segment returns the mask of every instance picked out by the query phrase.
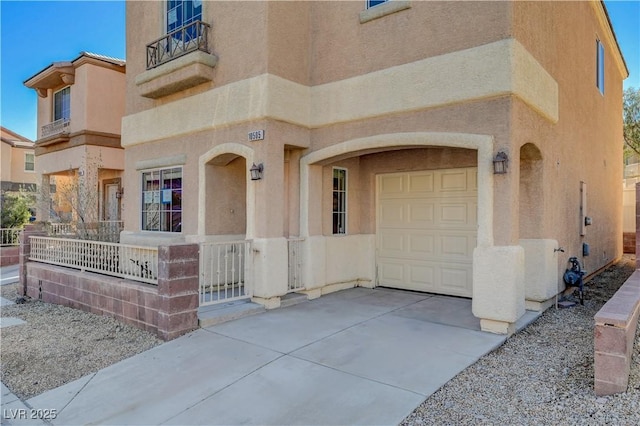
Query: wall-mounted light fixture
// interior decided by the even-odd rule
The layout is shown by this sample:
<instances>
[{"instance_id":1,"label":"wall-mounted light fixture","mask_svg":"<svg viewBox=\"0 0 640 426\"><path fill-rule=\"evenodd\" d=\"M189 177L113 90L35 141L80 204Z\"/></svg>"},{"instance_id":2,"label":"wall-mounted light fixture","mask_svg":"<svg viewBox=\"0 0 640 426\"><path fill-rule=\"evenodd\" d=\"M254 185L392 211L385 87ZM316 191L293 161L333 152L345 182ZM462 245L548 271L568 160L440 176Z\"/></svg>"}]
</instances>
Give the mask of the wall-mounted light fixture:
<instances>
[{"instance_id":1,"label":"wall-mounted light fixture","mask_svg":"<svg viewBox=\"0 0 640 426\"><path fill-rule=\"evenodd\" d=\"M264 168L263 163L261 163L257 165L254 162L250 170L251 180L261 180L263 176L263 172Z\"/></svg>"},{"instance_id":2,"label":"wall-mounted light fixture","mask_svg":"<svg viewBox=\"0 0 640 426\"><path fill-rule=\"evenodd\" d=\"M116 193L116 195L115 193L117 199L121 199L123 196L124 192L124 188L120 188Z\"/></svg>"},{"instance_id":3,"label":"wall-mounted light fixture","mask_svg":"<svg viewBox=\"0 0 640 426\"><path fill-rule=\"evenodd\" d=\"M508 157L506 153L501 151L497 153L493 160L494 172L494 174L506 174L507 170Z\"/></svg>"}]
</instances>

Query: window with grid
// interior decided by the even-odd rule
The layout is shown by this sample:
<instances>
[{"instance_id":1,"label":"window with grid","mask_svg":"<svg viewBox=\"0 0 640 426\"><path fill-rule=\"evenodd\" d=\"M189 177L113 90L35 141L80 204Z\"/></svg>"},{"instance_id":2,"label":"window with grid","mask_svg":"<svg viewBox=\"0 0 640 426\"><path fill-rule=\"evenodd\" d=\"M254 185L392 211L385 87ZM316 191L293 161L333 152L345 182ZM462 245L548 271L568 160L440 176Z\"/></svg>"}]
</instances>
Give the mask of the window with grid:
<instances>
[{"instance_id":1,"label":"window with grid","mask_svg":"<svg viewBox=\"0 0 640 426\"><path fill-rule=\"evenodd\" d=\"M67 87L54 93L54 107L53 122L61 119L70 120L70 87Z\"/></svg>"},{"instance_id":2,"label":"window with grid","mask_svg":"<svg viewBox=\"0 0 640 426\"><path fill-rule=\"evenodd\" d=\"M390 0L367 0L367 8L370 8L387 2Z\"/></svg>"},{"instance_id":3,"label":"window with grid","mask_svg":"<svg viewBox=\"0 0 640 426\"><path fill-rule=\"evenodd\" d=\"M604 94L604 47L600 40L596 40L596 55L597 59L596 80L596 86L599 90L601 94Z\"/></svg>"},{"instance_id":4,"label":"window with grid","mask_svg":"<svg viewBox=\"0 0 640 426\"><path fill-rule=\"evenodd\" d=\"M181 232L182 218L182 167L169 168L142 172L142 230L150 231L173 232Z\"/></svg>"},{"instance_id":5,"label":"window with grid","mask_svg":"<svg viewBox=\"0 0 640 426\"><path fill-rule=\"evenodd\" d=\"M202 21L202 0L168 0L166 14L167 34L186 26L196 21ZM195 28L192 27L186 32L185 37L195 38L197 33ZM182 34L178 33L173 38L182 38ZM188 40L183 40L181 41L185 42Z\"/></svg>"},{"instance_id":6,"label":"window with grid","mask_svg":"<svg viewBox=\"0 0 640 426\"><path fill-rule=\"evenodd\" d=\"M333 170L333 189L332 193L333 197L332 221L333 229L333 234L346 234L347 206L347 169L335 168Z\"/></svg>"},{"instance_id":7,"label":"window with grid","mask_svg":"<svg viewBox=\"0 0 640 426\"><path fill-rule=\"evenodd\" d=\"M25 159L24 170L27 171L34 171L35 169L35 157L33 153L25 153Z\"/></svg>"}]
</instances>

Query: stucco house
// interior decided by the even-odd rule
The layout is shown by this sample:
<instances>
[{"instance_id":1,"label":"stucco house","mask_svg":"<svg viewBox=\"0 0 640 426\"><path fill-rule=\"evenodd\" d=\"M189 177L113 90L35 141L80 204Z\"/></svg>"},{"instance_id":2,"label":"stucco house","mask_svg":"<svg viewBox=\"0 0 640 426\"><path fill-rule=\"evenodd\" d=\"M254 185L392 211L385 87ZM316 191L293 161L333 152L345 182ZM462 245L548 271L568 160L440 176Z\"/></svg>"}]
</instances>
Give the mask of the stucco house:
<instances>
[{"instance_id":1,"label":"stucco house","mask_svg":"<svg viewBox=\"0 0 640 426\"><path fill-rule=\"evenodd\" d=\"M616 260L622 254L622 81L629 75L602 0L578 2L433 2L413 1L241 2L173 0L154 2L126 2L127 38L126 108L122 124L126 190L122 242L147 245L228 240L251 240L251 278L247 297L274 308L287 292L291 241L301 241L301 289L311 298L352 286L381 286L471 298L473 311L483 330L507 334L527 309L544 310L564 287L561 276L570 256L576 256L590 274ZM64 84L57 81L47 87L49 96Z\"/></svg>"},{"instance_id":2,"label":"stucco house","mask_svg":"<svg viewBox=\"0 0 640 426\"><path fill-rule=\"evenodd\" d=\"M0 132L1 150L0 154L1 162L1 193L10 192L17 192L21 191L32 192L36 191L37 176L35 172L35 161L34 144L31 140L4 127L0 127Z\"/></svg>"},{"instance_id":3,"label":"stucco house","mask_svg":"<svg viewBox=\"0 0 640 426\"><path fill-rule=\"evenodd\" d=\"M54 62L25 81L25 86L34 89L38 93L37 114L38 137L35 144L36 172L42 184L43 198L51 198L51 206L40 205L38 217L40 221L77 221L79 213L86 222L117 221L121 219L121 195L123 191L122 174L124 167L124 151L120 144L121 122L125 105L125 61L88 52L83 52L71 61ZM77 195L79 201L70 199L60 193L66 191ZM54 182L57 192L52 194L46 193ZM72 202L82 207L71 207Z\"/></svg>"}]
</instances>

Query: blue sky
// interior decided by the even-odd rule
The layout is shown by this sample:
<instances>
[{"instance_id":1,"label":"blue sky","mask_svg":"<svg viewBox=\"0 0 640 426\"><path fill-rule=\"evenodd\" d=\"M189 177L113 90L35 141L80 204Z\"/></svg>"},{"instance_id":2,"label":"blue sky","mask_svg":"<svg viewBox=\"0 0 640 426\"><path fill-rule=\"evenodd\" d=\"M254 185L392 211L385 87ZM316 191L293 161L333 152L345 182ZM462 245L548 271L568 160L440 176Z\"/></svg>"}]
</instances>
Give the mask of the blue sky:
<instances>
[{"instance_id":1,"label":"blue sky","mask_svg":"<svg viewBox=\"0 0 640 426\"><path fill-rule=\"evenodd\" d=\"M12 1L0 0L0 51L1 98L0 121L2 125L34 141L36 136L36 95L34 91L23 86L23 82L53 62L75 59L82 50L125 59L125 7L123 1ZM624 82L624 87L640 87L640 1L609 0L605 2L631 76Z\"/></svg>"}]
</instances>

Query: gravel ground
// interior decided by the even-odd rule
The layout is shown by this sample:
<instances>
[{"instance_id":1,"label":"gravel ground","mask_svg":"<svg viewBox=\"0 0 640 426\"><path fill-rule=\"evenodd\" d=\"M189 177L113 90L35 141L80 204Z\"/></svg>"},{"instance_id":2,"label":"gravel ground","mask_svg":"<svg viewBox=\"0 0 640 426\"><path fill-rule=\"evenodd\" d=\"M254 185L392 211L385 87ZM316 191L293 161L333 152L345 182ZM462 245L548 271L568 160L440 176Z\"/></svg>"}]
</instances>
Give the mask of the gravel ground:
<instances>
[{"instance_id":1,"label":"gravel ground","mask_svg":"<svg viewBox=\"0 0 640 426\"><path fill-rule=\"evenodd\" d=\"M77 379L160 344L162 341L149 333L121 323L110 317L101 316L57 305L31 300L26 303L2 307L1 317L17 317L28 323L0 329L0 380L15 394L24 400ZM1 286L1 296L7 299L15 301L17 284Z\"/></svg>"},{"instance_id":2,"label":"gravel ground","mask_svg":"<svg viewBox=\"0 0 640 426\"><path fill-rule=\"evenodd\" d=\"M431 396L403 421L402 425L444 425L587 424L640 425L640 332L637 336L629 387L626 394L596 398L593 392L593 316L634 270L634 258L626 255L620 262L601 273L586 285L585 305L564 309L549 308L536 322L507 340L505 344L464 371ZM154 336L106 317L31 300L25 304L2 308L2 317L18 317L28 322L24 325L1 329L1 380L19 397L27 399L162 343ZM1 287L2 296L11 300L16 298L16 285Z\"/></svg>"},{"instance_id":3,"label":"gravel ground","mask_svg":"<svg viewBox=\"0 0 640 426\"><path fill-rule=\"evenodd\" d=\"M533 324L511 337L500 348L484 357L457 376L429 398L403 421L401 425L479 425L578 425L640 425L640 326L636 336L630 380L627 393L597 398L593 392L594 356L593 349L594 315L635 269L635 257L626 256L617 264L607 269L591 280L586 286L585 305L559 310L551 307Z\"/></svg>"}]
</instances>

